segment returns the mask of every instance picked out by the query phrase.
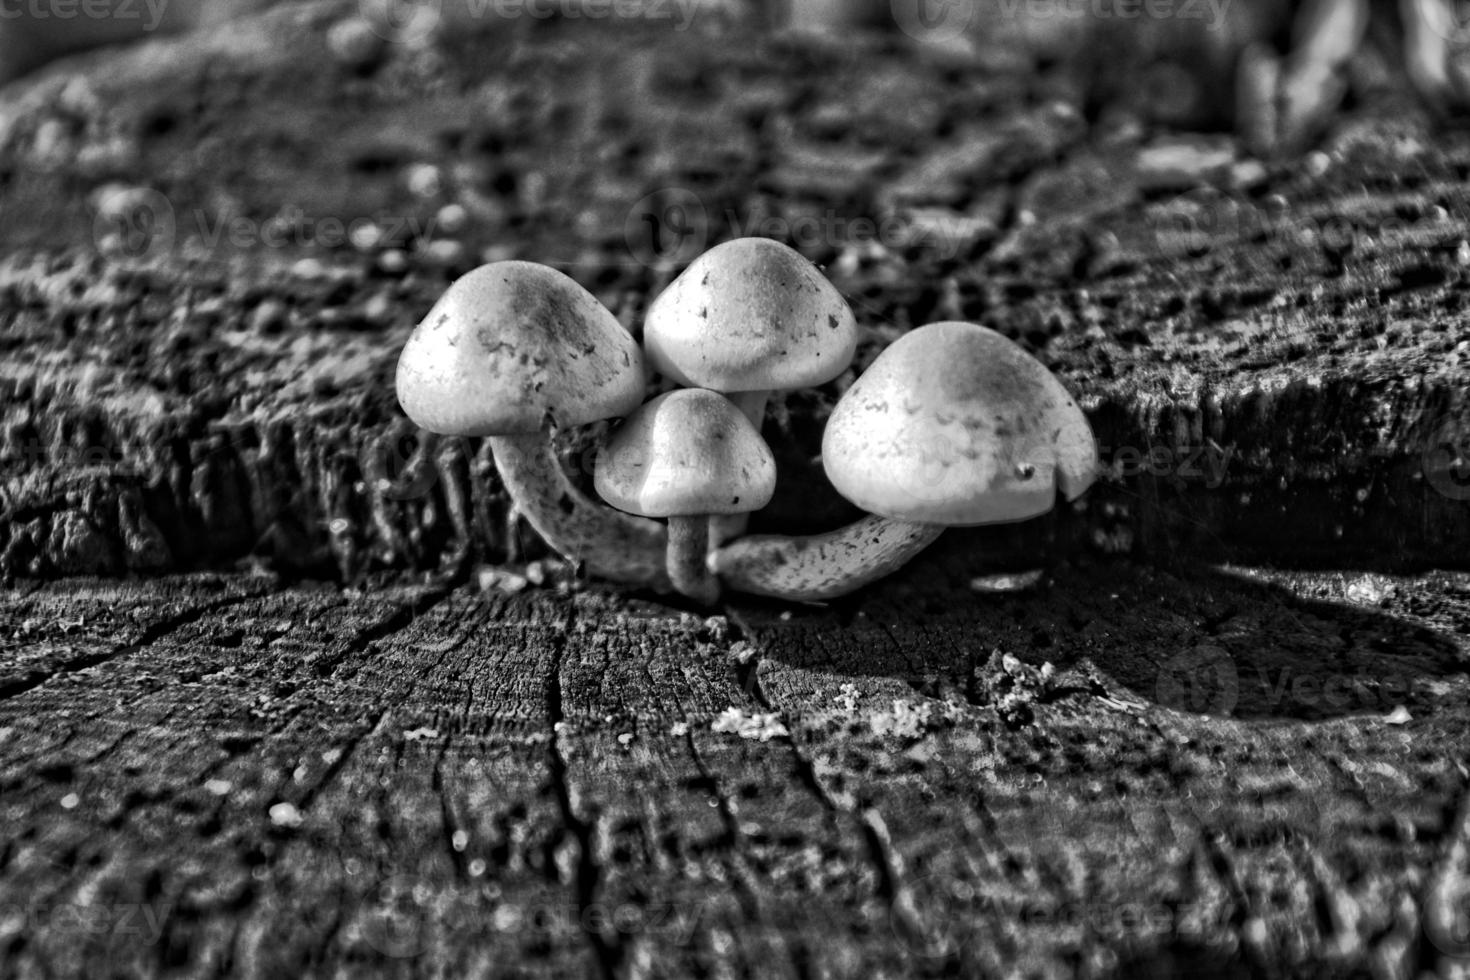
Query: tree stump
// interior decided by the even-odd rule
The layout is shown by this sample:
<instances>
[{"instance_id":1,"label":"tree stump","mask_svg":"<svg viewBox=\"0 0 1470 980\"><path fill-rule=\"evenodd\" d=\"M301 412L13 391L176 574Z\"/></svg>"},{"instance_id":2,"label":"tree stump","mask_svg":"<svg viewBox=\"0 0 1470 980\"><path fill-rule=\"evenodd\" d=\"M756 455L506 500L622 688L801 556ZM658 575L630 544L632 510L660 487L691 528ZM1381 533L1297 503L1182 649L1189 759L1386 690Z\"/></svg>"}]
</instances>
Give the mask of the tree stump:
<instances>
[{"instance_id":1,"label":"tree stump","mask_svg":"<svg viewBox=\"0 0 1470 980\"><path fill-rule=\"evenodd\" d=\"M218 30L65 61L0 93L1 575L0 625L0 974L22 976L879 976L1462 975L1469 967L1470 732L1467 405L1470 138L1430 121L1390 78L1353 106L1305 159L1255 161L1228 135L1169 133L1091 103L1073 65L997 48L972 59L875 40L772 36L714 14L676 30L653 14L608 21L487 17L421 35L403 24L342 47L356 3L293 4ZM1028 345L1079 397L1102 443L1108 474L1079 510L1011 529L952 532L899 576L836 604L802 608L733 598L714 614L576 579L515 520L482 444L421 437L396 410L391 371L404 338L452 277L485 260L523 257L564 268L636 331L649 299L704 247L745 233L783 238L826 267L864 327L858 370L904 330L939 318L981 321ZM753 529L823 530L853 516L813 464L823 421L849 377L773 405L765 426L781 465L778 498Z\"/></svg>"}]
</instances>

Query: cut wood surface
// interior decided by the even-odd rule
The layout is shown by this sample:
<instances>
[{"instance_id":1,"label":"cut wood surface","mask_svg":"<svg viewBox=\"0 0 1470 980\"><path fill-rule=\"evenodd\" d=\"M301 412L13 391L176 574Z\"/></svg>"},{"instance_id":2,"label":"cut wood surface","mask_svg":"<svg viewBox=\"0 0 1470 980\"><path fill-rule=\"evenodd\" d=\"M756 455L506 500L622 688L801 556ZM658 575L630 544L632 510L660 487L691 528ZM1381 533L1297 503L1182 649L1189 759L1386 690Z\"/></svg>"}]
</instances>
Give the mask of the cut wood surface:
<instances>
[{"instance_id":1,"label":"cut wood surface","mask_svg":"<svg viewBox=\"0 0 1470 980\"><path fill-rule=\"evenodd\" d=\"M283 588L269 575L177 578L145 583L70 581L9 593L0 725L3 740L0 952L14 975L633 975L903 976L958 970L997 975L1269 975L1366 971L1406 977L1464 969L1463 942L1425 923L1462 912L1467 821L1465 632L1470 624L1470 579L1447 575L1402 580L1371 576L1169 575L1128 566L1080 570L1048 587L929 608L934 591L900 581L839 612L737 607L707 619L599 591L504 593L436 586Z\"/></svg>"},{"instance_id":2,"label":"cut wood surface","mask_svg":"<svg viewBox=\"0 0 1470 980\"><path fill-rule=\"evenodd\" d=\"M1470 617L1469 337L1470 137L1432 124L1387 65L1356 65L1363 92L1311 155L1252 161L1227 135L1167 132L1130 106L1098 105L1065 57L1032 64L1017 47L968 59L888 42L759 36L733 20L486 20L343 53L326 39L359 5L325 1L278 10L217 31L64 62L0 92L0 576L0 976L39 976L1068 976L1464 976L1470 969ZM514 519L482 444L420 437L396 410L391 383L397 349L452 276L488 258L526 258L563 267L636 331L648 301L702 247L748 232L786 238L819 263L852 303L864 332L857 370L902 331L934 319L971 319L1007 332L1053 368L1089 412L1111 470L1080 510L1008 531L952 532L899 576L825 608L733 600L711 614L574 579ZM779 496L755 529L825 530L852 516L813 463L823 420L848 378L773 404L765 425L781 466Z\"/></svg>"}]
</instances>

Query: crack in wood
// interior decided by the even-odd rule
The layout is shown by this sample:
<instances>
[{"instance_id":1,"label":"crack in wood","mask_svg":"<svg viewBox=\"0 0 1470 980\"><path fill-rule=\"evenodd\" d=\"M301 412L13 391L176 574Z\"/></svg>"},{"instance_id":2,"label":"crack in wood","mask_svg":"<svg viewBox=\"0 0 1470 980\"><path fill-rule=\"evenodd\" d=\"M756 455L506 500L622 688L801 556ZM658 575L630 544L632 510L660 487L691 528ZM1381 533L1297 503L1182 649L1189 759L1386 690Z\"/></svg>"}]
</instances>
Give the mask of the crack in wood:
<instances>
[{"instance_id":1,"label":"crack in wood","mask_svg":"<svg viewBox=\"0 0 1470 980\"><path fill-rule=\"evenodd\" d=\"M358 631L334 653L322 655L311 662L317 676L324 680L332 679L338 668L349 659L365 651L375 644L407 628L418 618L428 613L436 606L450 597L454 590L452 584L444 584L429 589L410 602L398 606L393 613Z\"/></svg>"},{"instance_id":2,"label":"crack in wood","mask_svg":"<svg viewBox=\"0 0 1470 980\"><path fill-rule=\"evenodd\" d=\"M443 774L443 763L455 738L447 731L443 736L443 743L434 761L431 788L438 798L443 836L448 856L457 876L462 880L469 880L468 862L461 847L456 845L457 836L463 832L462 823L456 815L445 785Z\"/></svg>"},{"instance_id":3,"label":"crack in wood","mask_svg":"<svg viewBox=\"0 0 1470 980\"><path fill-rule=\"evenodd\" d=\"M1363 951L1363 938L1359 927L1361 915L1358 904L1337 870L1314 842L1308 838L1299 838L1295 843L1307 862L1307 877L1313 884L1312 906L1317 928L1324 941L1324 955L1334 962L1350 962L1359 958Z\"/></svg>"},{"instance_id":4,"label":"crack in wood","mask_svg":"<svg viewBox=\"0 0 1470 980\"><path fill-rule=\"evenodd\" d=\"M796 936L795 943L771 929L771 920L759 887L755 884L747 850L747 837L740 825L737 804L708 764L699 748L692 731L685 731L682 741L701 779L713 794L725 833L723 860L728 868L742 910L748 923L755 924L767 934L766 946L776 946L782 959L790 965L799 979L811 976L813 952Z\"/></svg>"},{"instance_id":5,"label":"crack in wood","mask_svg":"<svg viewBox=\"0 0 1470 980\"><path fill-rule=\"evenodd\" d=\"M1248 934L1254 912L1254 907L1232 854L1225 844L1225 834L1221 831L1206 827L1195 814L1190 816L1197 822L1197 844L1205 859L1200 866L1211 873L1230 898L1233 908L1228 925L1248 963L1261 975L1270 975L1269 965L1258 937Z\"/></svg>"},{"instance_id":6,"label":"crack in wood","mask_svg":"<svg viewBox=\"0 0 1470 980\"><path fill-rule=\"evenodd\" d=\"M544 684L545 708L549 738L547 745L547 766L565 834L570 836L577 849L574 888L574 899L579 914L596 906L601 870L595 849L598 815L594 813L589 820L578 813L572 795L567 759L561 747L562 728L566 723L562 699L561 670L577 617L575 607L569 605L566 619L551 646L551 658ZM596 964L602 980L615 980L627 951L621 936L600 918L595 924L582 923Z\"/></svg>"},{"instance_id":7,"label":"crack in wood","mask_svg":"<svg viewBox=\"0 0 1470 980\"><path fill-rule=\"evenodd\" d=\"M727 616L745 642L752 644L752 651L743 669L749 672L741 684L742 690L766 711L777 714L788 732L782 739L790 749L794 770L800 782L831 816L836 827L847 821L856 821L863 844L857 851L865 855L878 880L878 896L886 901L900 931L912 940L921 942L934 933L915 903L902 858L894 846L885 821L878 807L871 802L835 795L821 778L811 757L802 748L798 737L804 726L797 716L772 703L759 683L759 667L764 650L760 636L739 612L727 608Z\"/></svg>"},{"instance_id":8,"label":"crack in wood","mask_svg":"<svg viewBox=\"0 0 1470 980\"><path fill-rule=\"evenodd\" d=\"M140 651L197 622L209 614L268 594L270 588L257 591L248 591L218 598L189 608L145 628L138 640L103 651L83 655L66 660L52 669L35 669L0 683L0 702L16 698L45 684L53 679L103 665Z\"/></svg>"}]
</instances>

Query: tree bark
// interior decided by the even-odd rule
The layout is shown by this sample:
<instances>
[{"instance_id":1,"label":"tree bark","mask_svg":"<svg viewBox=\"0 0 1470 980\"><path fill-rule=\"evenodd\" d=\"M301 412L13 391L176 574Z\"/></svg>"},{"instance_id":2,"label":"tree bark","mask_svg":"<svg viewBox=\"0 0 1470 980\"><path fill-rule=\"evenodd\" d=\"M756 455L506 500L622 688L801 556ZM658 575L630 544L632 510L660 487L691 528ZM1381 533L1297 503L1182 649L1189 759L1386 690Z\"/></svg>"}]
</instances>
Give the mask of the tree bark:
<instances>
[{"instance_id":1,"label":"tree bark","mask_svg":"<svg viewBox=\"0 0 1470 980\"><path fill-rule=\"evenodd\" d=\"M964 61L877 44L750 36L739 25L486 21L432 42L392 44L371 70L325 59L323 33L358 5L326 1L279 10L220 31L81 58L0 92L0 342L0 573L0 945L0 961L18 975L698 975L1291 975L1320 962L1327 973L1448 974L1461 955L1442 906L1466 886L1469 580L1463 568L1470 514L1457 448L1466 430L1464 166L1470 135L1434 129L1388 81L1341 119L1316 159L1257 169L1226 136L1158 136L1089 105L1065 59L1036 72L1013 50ZM539 553L528 530L513 524L484 443L421 437L397 413L391 371L401 343L451 277L488 255L560 263L635 329L645 304L695 251L773 219L852 299L865 332L858 368L907 328L942 317L982 321L1028 344L1082 400L1112 468L1081 511L1011 529L951 532L897 575L828 607L730 599L714 616L593 583L482 592L461 584L476 563L519 564ZM819 532L852 519L812 463L826 414L845 380L789 398L765 432L782 462L779 496L752 531ZM859 218L883 229L877 248L846 247ZM378 226L344 244L327 219ZM438 220L453 202L469 223Z\"/></svg>"}]
</instances>

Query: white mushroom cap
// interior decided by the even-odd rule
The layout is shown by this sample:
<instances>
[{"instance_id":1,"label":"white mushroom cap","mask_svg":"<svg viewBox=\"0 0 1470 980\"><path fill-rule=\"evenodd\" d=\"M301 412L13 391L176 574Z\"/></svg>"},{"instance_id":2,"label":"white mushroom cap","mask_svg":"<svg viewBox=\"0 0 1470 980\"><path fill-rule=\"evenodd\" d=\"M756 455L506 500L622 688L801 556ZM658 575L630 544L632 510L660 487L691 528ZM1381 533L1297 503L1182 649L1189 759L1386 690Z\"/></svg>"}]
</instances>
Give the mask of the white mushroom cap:
<instances>
[{"instance_id":1,"label":"white mushroom cap","mask_svg":"<svg viewBox=\"0 0 1470 980\"><path fill-rule=\"evenodd\" d=\"M628 417L610 437L596 461L595 489L608 502L621 510L648 517L675 517L753 512L767 505L774 492L777 471L771 450L741 410L721 394L704 389L681 389L653 399Z\"/></svg>"},{"instance_id":2,"label":"white mushroom cap","mask_svg":"<svg viewBox=\"0 0 1470 980\"><path fill-rule=\"evenodd\" d=\"M815 266L791 248L766 238L743 238L721 244L696 259L652 304L644 324L644 341L650 363L660 373L681 384L729 392L796 389L826 383L848 367L856 350L857 330L853 314L843 298Z\"/></svg>"},{"instance_id":3,"label":"white mushroom cap","mask_svg":"<svg viewBox=\"0 0 1470 980\"><path fill-rule=\"evenodd\" d=\"M899 520L948 525L972 525L1023 520L1052 510L1058 488L1070 500L1082 494L1097 476L1096 442L1085 416L1055 376L1017 345L994 331L971 323L941 322L917 329L890 344L845 393L829 420L823 439L823 464L830 481L843 496L869 512Z\"/></svg>"},{"instance_id":4,"label":"white mushroom cap","mask_svg":"<svg viewBox=\"0 0 1470 980\"><path fill-rule=\"evenodd\" d=\"M509 261L484 265L455 281L411 334L398 362L396 389L403 410L418 426L440 434L476 436L525 434L538 431L548 417L563 428L628 414L642 401L645 383L642 354L635 340L597 299L566 275L540 264Z\"/></svg>"}]
</instances>

